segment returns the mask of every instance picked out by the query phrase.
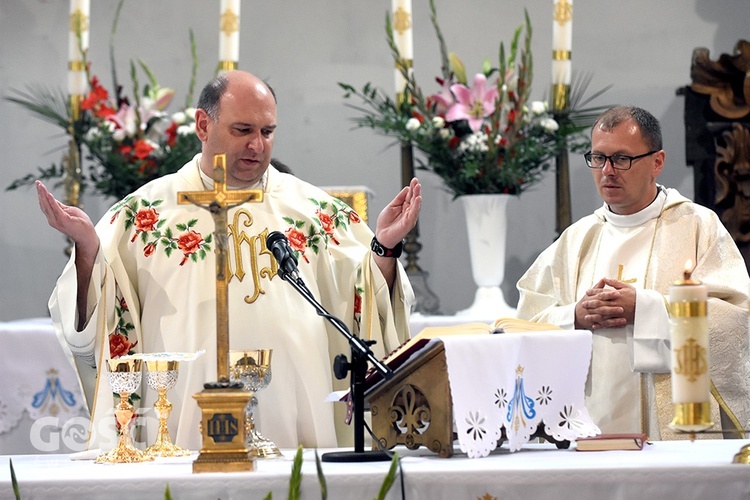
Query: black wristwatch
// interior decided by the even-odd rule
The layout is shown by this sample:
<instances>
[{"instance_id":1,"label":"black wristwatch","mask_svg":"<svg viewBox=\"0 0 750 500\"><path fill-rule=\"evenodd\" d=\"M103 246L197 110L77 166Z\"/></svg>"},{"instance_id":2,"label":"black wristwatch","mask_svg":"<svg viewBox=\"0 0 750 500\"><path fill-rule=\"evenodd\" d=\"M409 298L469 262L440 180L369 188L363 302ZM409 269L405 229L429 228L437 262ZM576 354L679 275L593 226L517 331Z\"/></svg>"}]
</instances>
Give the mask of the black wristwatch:
<instances>
[{"instance_id":1,"label":"black wristwatch","mask_svg":"<svg viewBox=\"0 0 750 500\"><path fill-rule=\"evenodd\" d=\"M397 258L401 256L403 248L403 241L399 242L394 248L386 248L378 241L376 237L373 237L371 244L371 250L377 255L383 257Z\"/></svg>"}]
</instances>

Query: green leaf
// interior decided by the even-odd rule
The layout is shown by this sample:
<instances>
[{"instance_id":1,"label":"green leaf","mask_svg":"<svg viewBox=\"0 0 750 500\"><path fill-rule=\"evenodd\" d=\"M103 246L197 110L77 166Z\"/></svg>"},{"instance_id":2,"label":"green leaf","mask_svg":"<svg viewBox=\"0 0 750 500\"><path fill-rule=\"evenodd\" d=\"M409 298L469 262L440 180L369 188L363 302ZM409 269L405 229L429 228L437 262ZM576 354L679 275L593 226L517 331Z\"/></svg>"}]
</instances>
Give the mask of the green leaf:
<instances>
[{"instance_id":1,"label":"green leaf","mask_svg":"<svg viewBox=\"0 0 750 500\"><path fill-rule=\"evenodd\" d=\"M169 484L167 484L166 487L164 495L165 500L172 500L171 492L170 491Z\"/></svg>"},{"instance_id":2,"label":"green leaf","mask_svg":"<svg viewBox=\"0 0 750 500\"><path fill-rule=\"evenodd\" d=\"M382 484L376 500L384 500L388 492L392 486L395 481L396 476L399 463L399 457L397 452L394 452L390 467L388 472Z\"/></svg>"},{"instance_id":3,"label":"green leaf","mask_svg":"<svg viewBox=\"0 0 750 500\"><path fill-rule=\"evenodd\" d=\"M12 459L9 459L10 472L11 478L12 487L14 494L16 500L20 500L20 496L19 487L13 466Z\"/></svg>"},{"instance_id":4,"label":"green leaf","mask_svg":"<svg viewBox=\"0 0 750 500\"><path fill-rule=\"evenodd\" d=\"M300 495L302 476L302 461L303 447L299 445L293 461L292 471L289 483L289 489L288 500L300 500Z\"/></svg>"},{"instance_id":5,"label":"green leaf","mask_svg":"<svg viewBox=\"0 0 750 500\"><path fill-rule=\"evenodd\" d=\"M321 491L321 500L327 500L327 484L323 473L321 461L319 457L317 449L315 451L315 457L317 476Z\"/></svg>"}]
</instances>

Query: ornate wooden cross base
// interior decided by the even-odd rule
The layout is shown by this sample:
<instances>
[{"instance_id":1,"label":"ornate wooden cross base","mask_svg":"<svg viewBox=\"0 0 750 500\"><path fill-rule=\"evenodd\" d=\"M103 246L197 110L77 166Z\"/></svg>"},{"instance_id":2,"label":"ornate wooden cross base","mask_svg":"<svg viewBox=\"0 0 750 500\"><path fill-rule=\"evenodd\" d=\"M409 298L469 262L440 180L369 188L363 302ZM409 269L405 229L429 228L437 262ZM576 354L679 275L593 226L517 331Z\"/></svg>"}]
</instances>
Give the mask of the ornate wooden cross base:
<instances>
[{"instance_id":1,"label":"ornate wooden cross base","mask_svg":"<svg viewBox=\"0 0 750 500\"><path fill-rule=\"evenodd\" d=\"M193 466L193 472L228 472L253 470L253 462L245 445L245 406L253 393L244 390L242 383L230 383L228 358L229 346L228 313L228 251L227 216L228 208L247 202L259 202L263 200L263 190L227 190L225 178L226 172L226 156L222 154L214 156L214 187L213 191L178 192L178 204L194 204L211 212L215 224L214 237L216 248L216 273L217 381L205 384L205 390L194 395L201 409L201 431L203 447Z\"/></svg>"}]
</instances>

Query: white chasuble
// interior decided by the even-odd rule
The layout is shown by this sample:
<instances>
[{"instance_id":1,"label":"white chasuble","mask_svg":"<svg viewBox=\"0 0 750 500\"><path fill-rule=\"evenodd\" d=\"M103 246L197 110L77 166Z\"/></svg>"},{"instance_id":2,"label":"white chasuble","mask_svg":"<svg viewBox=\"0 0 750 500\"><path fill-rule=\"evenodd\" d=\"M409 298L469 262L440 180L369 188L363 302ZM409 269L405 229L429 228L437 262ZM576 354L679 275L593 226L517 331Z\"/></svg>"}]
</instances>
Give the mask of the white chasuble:
<instances>
[{"instance_id":1,"label":"white chasuble","mask_svg":"<svg viewBox=\"0 0 750 500\"><path fill-rule=\"evenodd\" d=\"M565 329L574 329L575 304L604 276L628 282L636 288L635 322L624 329L595 330L590 376L587 382L587 407L594 421L605 432L646 432L655 439L675 436L666 426L673 417L669 381L663 377L670 372L670 329L666 304L669 285L682 277L686 260L697 262L693 276L709 288L708 312L711 378L716 390L712 392L712 405L725 411L727 428L744 427L750 417L750 362L747 307L750 282L744 261L731 237L713 211L691 202L673 189L660 188L660 194L650 206L637 214L619 217L603 207L567 228L555 242L543 251L517 284L520 294L517 312L519 318L556 324ZM643 415L647 420L645 430L641 424L641 407L644 402Z\"/></svg>"},{"instance_id":2,"label":"white chasuble","mask_svg":"<svg viewBox=\"0 0 750 500\"><path fill-rule=\"evenodd\" d=\"M408 338L408 313L414 296L400 263L392 296L368 249L373 233L351 208L309 184L269 167L263 186L264 202L243 204L228 211L230 281L228 285L230 349L273 348L271 385L256 394L260 404L255 418L261 432L281 447L336 447L338 435L349 440L353 430L334 418L334 405L323 401L332 390L345 388L349 380L339 381L332 376L331 359L340 352L350 356L348 343L298 292L276 274L277 264L264 242L270 231L284 231L299 260L299 274L316 299L355 334L378 341L371 349L381 358ZM58 336L76 357L84 384L96 374L98 379L86 389L93 415L89 447L114 447L112 407L114 401L100 360L129 352L193 352L205 349L206 355L180 365L177 385L166 394L174 406L168 425L177 445L195 450L200 448L200 411L193 397L208 382L216 381L216 284L214 222L207 210L193 205L177 205L177 192L206 189L199 173L199 156L175 174L155 180L113 206L97 225L101 246L89 294L90 315L83 332L76 331L75 268L70 260L49 303ZM159 426L152 407L157 396L143 378L138 423L147 434L146 444L152 444Z\"/></svg>"},{"instance_id":3,"label":"white chasuble","mask_svg":"<svg viewBox=\"0 0 750 500\"><path fill-rule=\"evenodd\" d=\"M632 432L641 427L641 385L639 372L634 370L634 329L632 324L622 328L597 330L593 332L593 354L586 386L586 404L592 418L604 433ZM658 219L667 195L660 191L660 195L655 202L639 213L622 217L605 210L606 221L595 251L594 273L591 277L591 287L602 278L612 278L637 288L636 296L642 292ZM662 333L669 334L669 329L665 324L667 311L662 311Z\"/></svg>"}]
</instances>

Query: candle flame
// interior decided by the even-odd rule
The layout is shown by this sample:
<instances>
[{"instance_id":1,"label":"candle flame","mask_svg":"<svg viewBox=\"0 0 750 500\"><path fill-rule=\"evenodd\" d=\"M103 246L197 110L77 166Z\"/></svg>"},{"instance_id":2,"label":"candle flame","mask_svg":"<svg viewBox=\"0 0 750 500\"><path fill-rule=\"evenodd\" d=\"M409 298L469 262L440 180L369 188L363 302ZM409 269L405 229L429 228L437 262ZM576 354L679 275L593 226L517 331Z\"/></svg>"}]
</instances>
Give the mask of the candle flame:
<instances>
[{"instance_id":1,"label":"candle flame","mask_svg":"<svg viewBox=\"0 0 750 500\"><path fill-rule=\"evenodd\" d=\"M692 272L694 271L695 267L691 259L689 259L685 262L684 275L684 279L688 281L691 277Z\"/></svg>"}]
</instances>

